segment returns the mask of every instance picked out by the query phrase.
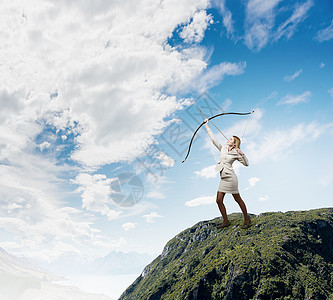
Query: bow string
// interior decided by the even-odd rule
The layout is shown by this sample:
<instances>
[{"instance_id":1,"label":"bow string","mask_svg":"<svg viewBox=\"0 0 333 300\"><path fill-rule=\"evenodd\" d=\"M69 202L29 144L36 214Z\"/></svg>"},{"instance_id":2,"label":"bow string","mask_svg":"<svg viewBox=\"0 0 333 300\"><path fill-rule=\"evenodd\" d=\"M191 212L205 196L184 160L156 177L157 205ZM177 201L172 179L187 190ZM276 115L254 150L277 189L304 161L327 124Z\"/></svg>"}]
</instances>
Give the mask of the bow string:
<instances>
[{"instance_id":1,"label":"bow string","mask_svg":"<svg viewBox=\"0 0 333 300\"><path fill-rule=\"evenodd\" d=\"M249 115L255 112L253 111L245 113L237 113L233 112L221 113L208 118L207 117L208 121L209 121L217 117L225 115ZM183 163L185 162L189 155L194 138L199 129L200 129L205 122L204 120L198 127L195 131L190 141L188 150L186 155L183 161L181 162Z\"/></svg>"}]
</instances>

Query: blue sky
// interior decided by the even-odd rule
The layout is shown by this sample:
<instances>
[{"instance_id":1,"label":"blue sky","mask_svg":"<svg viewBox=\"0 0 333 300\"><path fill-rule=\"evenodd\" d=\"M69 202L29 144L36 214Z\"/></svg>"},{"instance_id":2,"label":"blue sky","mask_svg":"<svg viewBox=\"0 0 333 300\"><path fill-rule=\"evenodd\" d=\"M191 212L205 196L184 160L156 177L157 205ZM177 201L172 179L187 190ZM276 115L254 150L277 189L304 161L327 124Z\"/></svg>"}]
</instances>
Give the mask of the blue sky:
<instances>
[{"instance_id":1,"label":"blue sky","mask_svg":"<svg viewBox=\"0 0 333 300\"><path fill-rule=\"evenodd\" d=\"M193 132L202 120L195 106L199 106L208 115L224 111L241 112L256 111L251 117L227 116L214 119L214 123L228 136L235 134L242 137L246 126L242 147L251 162L248 168L235 164L241 193L250 213L309 209L332 206L331 192L333 181L332 169L333 103L333 2L328 0L284 1L280 0L212 1L207 0L98 2L36 1L26 3L15 1L5 4L0 23L3 45L0 50L1 72L0 101L1 105L0 120L1 143L0 154L0 215L1 247L14 254L50 262L68 251L89 260L116 251L159 254L167 241L180 231L200 221L218 217L219 213L214 200L219 180L213 169L218 154L202 127L187 161L182 164L186 148ZM132 195L132 186L118 180L124 177L136 183L137 203L128 207L117 205L114 200ZM228 213L240 211L230 195L225 200ZM211 125L213 131L220 142L225 143L223 136Z\"/></svg>"}]
</instances>

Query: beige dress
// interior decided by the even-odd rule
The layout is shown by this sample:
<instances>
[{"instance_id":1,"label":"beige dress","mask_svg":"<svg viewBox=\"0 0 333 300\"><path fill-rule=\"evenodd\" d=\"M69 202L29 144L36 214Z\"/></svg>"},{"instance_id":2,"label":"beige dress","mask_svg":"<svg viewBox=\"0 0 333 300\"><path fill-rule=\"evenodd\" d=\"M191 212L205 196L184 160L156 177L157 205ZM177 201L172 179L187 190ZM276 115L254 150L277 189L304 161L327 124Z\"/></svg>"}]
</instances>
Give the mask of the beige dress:
<instances>
[{"instance_id":1,"label":"beige dress","mask_svg":"<svg viewBox=\"0 0 333 300\"><path fill-rule=\"evenodd\" d=\"M213 133L210 129L207 129L207 132L210 138L213 143L220 151L220 160L216 166L216 170L220 172L221 180L218 189L219 192L235 194L239 193L238 188L238 180L232 166L232 165L236 159L244 165L244 166L248 166L249 164L247 157L244 155L239 155L235 149L233 149L228 153L228 145L222 145L218 142Z\"/></svg>"}]
</instances>

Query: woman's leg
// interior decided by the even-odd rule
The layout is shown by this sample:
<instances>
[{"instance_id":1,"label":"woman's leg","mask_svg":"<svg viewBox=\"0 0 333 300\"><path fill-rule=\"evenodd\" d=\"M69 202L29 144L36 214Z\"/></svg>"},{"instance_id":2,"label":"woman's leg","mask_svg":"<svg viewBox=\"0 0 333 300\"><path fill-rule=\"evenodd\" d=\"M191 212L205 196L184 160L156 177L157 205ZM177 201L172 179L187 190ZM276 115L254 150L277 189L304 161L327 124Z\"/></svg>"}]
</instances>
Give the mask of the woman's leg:
<instances>
[{"instance_id":1,"label":"woman's leg","mask_svg":"<svg viewBox=\"0 0 333 300\"><path fill-rule=\"evenodd\" d=\"M223 203L224 198L225 194L226 193L220 192L218 190L217 195L216 202L221 213L223 218L223 223L221 224L223 227L228 225L230 224L228 219L226 209Z\"/></svg>"},{"instance_id":2,"label":"woman's leg","mask_svg":"<svg viewBox=\"0 0 333 300\"><path fill-rule=\"evenodd\" d=\"M244 226L248 226L249 225L251 221L247 213L247 209L246 206L239 193L237 194L232 194L234 198L235 201L237 202L241 209L244 216Z\"/></svg>"}]
</instances>

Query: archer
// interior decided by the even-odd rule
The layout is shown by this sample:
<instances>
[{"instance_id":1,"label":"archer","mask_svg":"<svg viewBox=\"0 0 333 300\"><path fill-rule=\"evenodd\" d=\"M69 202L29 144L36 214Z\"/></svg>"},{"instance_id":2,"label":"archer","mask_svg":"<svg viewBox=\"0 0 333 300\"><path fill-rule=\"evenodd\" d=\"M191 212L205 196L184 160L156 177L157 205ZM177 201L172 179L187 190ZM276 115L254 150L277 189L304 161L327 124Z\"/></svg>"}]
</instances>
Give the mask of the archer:
<instances>
[{"instance_id":1,"label":"archer","mask_svg":"<svg viewBox=\"0 0 333 300\"><path fill-rule=\"evenodd\" d=\"M230 223L227 216L226 209L223 203L224 197L226 193L231 193L234 199L240 207L244 216L244 224L242 227L244 230L250 226L251 221L247 213L247 209L245 204L240 195L238 189L238 180L232 166L232 165L236 159L244 165L244 166L248 166L249 164L248 160L244 153L240 150L240 146L241 140L236 136L234 136L227 141L227 146L222 146L217 140L208 125L208 119L205 119L204 123L207 130L208 135L215 146L219 149L220 153L220 160L215 169L220 172L221 181L218 188L216 201L223 218L223 223L222 223L216 227L221 228L228 227Z\"/></svg>"}]
</instances>

